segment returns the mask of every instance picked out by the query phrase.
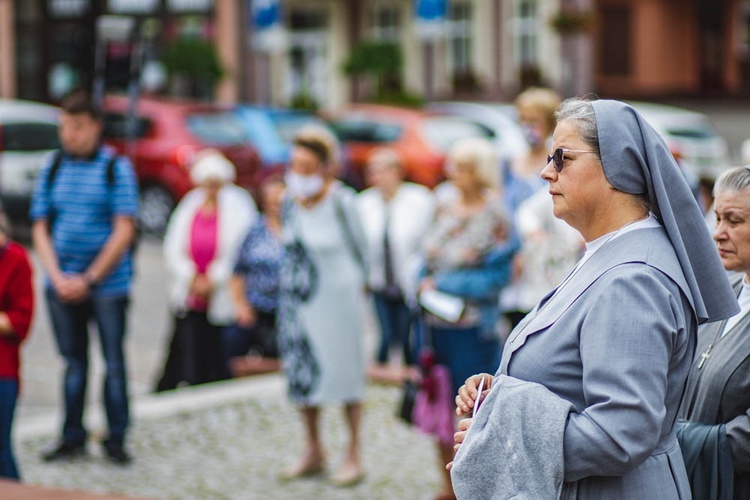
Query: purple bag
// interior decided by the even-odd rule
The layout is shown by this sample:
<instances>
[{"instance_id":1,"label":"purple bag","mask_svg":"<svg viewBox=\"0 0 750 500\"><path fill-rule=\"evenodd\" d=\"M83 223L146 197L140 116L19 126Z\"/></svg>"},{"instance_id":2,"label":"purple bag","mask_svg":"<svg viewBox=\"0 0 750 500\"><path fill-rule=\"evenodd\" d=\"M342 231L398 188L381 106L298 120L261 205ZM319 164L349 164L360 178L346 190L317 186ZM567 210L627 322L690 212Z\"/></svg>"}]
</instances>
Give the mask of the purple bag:
<instances>
[{"instance_id":1,"label":"purple bag","mask_svg":"<svg viewBox=\"0 0 750 500\"><path fill-rule=\"evenodd\" d=\"M442 443L446 445L452 445L454 441L454 435L456 431L454 417L454 402L451 378L448 368L443 365L437 364L428 368L425 372L422 383L416 396L412 417L414 425L423 433L434 436Z\"/></svg>"}]
</instances>

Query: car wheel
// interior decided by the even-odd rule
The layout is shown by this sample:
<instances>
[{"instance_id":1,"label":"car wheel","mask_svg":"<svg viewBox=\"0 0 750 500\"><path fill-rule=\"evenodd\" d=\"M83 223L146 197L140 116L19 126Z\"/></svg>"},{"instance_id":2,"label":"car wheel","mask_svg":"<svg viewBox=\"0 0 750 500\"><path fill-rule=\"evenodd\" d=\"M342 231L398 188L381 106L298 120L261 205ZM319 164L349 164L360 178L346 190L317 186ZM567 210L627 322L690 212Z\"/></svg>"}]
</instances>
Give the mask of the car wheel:
<instances>
[{"instance_id":1,"label":"car wheel","mask_svg":"<svg viewBox=\"0 0 750 500\"><path fill-rule=\"evenodd\" d=\"M139 222L144 233L163 235L166 229L167 223L170 215L175 206L174 200L172 196L164 187L158 186L149 186L143 188L141 192Z\"/></svg>"}]
</instances>

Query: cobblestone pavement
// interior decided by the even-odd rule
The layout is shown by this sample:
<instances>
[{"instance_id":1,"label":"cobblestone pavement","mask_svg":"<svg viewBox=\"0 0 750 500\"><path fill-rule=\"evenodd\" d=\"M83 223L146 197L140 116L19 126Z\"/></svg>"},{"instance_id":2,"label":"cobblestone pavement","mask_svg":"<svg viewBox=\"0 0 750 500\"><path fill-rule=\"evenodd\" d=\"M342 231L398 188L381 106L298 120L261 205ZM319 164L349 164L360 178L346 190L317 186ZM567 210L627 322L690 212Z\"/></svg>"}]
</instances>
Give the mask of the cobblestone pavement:
<instances>
[{"instance_id":1,"label":"cobblestone pavement","mask_svg":"<svg viewBox=\"0 0 750 500\"><path fill-rule=\"evenodd\" d=\"M102 418L92 412L89 419L92 431L88 456L71 462L47 464L39 460L39 454L54 438L58 422L54 419L20 422L16 426L16 453L24 480L30 484L156 499L370 499L417 499L433 497L439 488L440 479L435 448L431 440L398 420L394 415L400 392L396 387L369 385L366 394L363 433L365 480L357 486L342 488L330 484L325 476L282 482L279 478L280 471L295 462L302 450L302 426L297 412L285 396L284 383L280 374L231 381L140 398L134 405L134 421L128 444L135 460L128 467L116 466L105 460L97 441L101 438ZM322 416L322 436L328 447L328 468L333 471L343 456L346 431L342 409L332 405L325 407Z\"/></svg>"}]
</instances>

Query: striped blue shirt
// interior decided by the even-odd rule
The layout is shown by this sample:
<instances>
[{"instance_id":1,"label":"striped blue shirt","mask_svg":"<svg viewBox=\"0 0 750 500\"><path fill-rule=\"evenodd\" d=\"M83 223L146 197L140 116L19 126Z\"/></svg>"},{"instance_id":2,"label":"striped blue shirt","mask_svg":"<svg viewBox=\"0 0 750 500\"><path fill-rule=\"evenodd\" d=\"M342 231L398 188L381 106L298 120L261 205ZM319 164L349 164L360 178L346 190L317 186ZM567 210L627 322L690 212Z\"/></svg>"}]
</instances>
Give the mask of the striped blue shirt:
<instances>
[{"instance_id":1,"label":"striped blue shirt","mask_svg":"<svg viewBox=\"0 0 750 500\"><path fill-rule=\"evenodd\" d=\"M50 189L49 180L52 158L42 169L33 195L30 213L31 220L48 219L52 227L52 242L61 271L65 273L83 273L93 261L106 243L113 230L113 217L117 215L136 217L138 209L138 186L132 166L127 158L120 156L115 163L113 184L107 182L107 164L115 152L111 147L101 146L93 159L74 158L64 155L57 170ZM97 297L129 295L132 272L132 257L129 249L114 267L90 292Z\"/></svg>"}]
</instances>

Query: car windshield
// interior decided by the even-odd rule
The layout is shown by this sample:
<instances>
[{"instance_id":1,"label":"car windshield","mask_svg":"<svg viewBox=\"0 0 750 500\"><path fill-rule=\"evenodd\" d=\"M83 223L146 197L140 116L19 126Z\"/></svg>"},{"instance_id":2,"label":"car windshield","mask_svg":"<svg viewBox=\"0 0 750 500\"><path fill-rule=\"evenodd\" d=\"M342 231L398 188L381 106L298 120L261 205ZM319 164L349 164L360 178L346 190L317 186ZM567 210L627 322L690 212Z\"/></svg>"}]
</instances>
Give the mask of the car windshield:
<instances>
[{"instance_id":1,"label":"car windshield","mask_svg":"<svg viewBox=\"0 0 750 500\"><path fill-rule=\"evenodd\" d=\"M468 137L479 137L490 138L491 135L488 130L475 123L456 117L448 116L430 117L423 122L422 129L423 135L426 141L433 147L439 151L446 152L455 141L461 138Z\"/></svg>"},{"instance_id":2,"label":"car windshield","mask_svg":"<svg viewBox=\"0 0 750 500\"><path fill-rule=\"evenodd\" d=\"M666 132L673 137L688 139L711 139L717 136L718 134L709 122L705 120L695 120L691 121L678 123L670 123L666 125Z\"/></svg>"},{"instance_id":3,"label":"car windshield","mask_svg":"<svg viewBox=\"0 0 750 500\"><path fill-rule=\"evenodd\" d=\"M242 122L231 112L224 112L222 113L195 113L188 116L186 124L191 133L201 140L212 144L227 145L248 143L250 139L246 133Z\"/></svg>"},{"instance_id":4,"label":"car windshield","mask_svg":"<svg viewBox=\"0 0 750 500\"><path fill-rule=\"evenodd\" d=\"M325 128L328 128L327 124L321 119L313 115L301 113L297 114L286 113L272 114L272 119L282 141L287 144L292 144L296 135L301 128L308 125L314 125Z\"/></svg>"}]
</instances>

